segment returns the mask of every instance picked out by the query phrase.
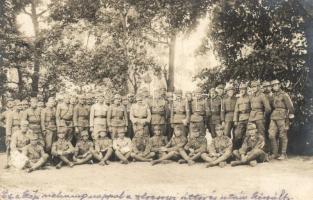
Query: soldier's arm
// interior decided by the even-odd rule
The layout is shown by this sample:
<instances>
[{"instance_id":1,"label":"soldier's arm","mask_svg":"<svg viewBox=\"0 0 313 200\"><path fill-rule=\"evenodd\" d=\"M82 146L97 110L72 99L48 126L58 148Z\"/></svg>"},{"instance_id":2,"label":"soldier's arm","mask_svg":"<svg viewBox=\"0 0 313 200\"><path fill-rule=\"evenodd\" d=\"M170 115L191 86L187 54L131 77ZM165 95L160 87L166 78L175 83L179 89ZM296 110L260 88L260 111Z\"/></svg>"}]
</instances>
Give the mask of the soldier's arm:
<instances>
[{"instance_id":1,"label":"soldier's arm","mask_svg":"<svg viewBox=\"0 0 313 200\"><path fill-rule=\"evenodd\" d=\"M167 149L170 151L174 151L178 150L182 148L186 145L187 141L187 139L185 139L183 140L175 146L171 148Z\"/></svg>"},{"instance_id":2,"label":"soldier's arm","mask_svg":"<svg viewBox=\"0 0 313 200\"><path fill-rule=\"evenodd\" d=\"M75 106L73 110L73 123L75 127L78 127L79 126L78 121L78 116L79 112L78 114L79 110L78 112L79 108L78 106Z\"/></svg>"},{"instance_id":3,"label":"soldier's arm","mask_svg":"<svg viewBox=\"0 0 313 200\"><path fill-rule=\"evenodd\" d=\"M6 119L6 135L8 138L12 136L12 131L13 117L13 113L8 113Z\"/></svg>"},{"instance_id":4,"label":"soldier's arm","mask_svg":"<svg viewBox=\"0 0 313 200\"><path fill-rule=\"evenodd\" d=\"M45 131L46 130L45 125L45 109L42 109L40 114L41 120L41 127L42 131Z\"/></svg>"},{"instance_id":5,"label":"soldier's arm","mask_svg":"<svg viewBox=\"0 0 313 200\"><path fill-rule=\"evenodd\" d=\"M90 123L90 127L93 128L94 126L94 120L95 108L94 107L96 106L92 105L90 111L90 121L89 119Z\"/></svg>"},{"instance_id":6,"label":"soldier's arm","mask_svg":"<svg viewBox=\"0 0 313 200\"><path fill-rule=\"evenodd\" d=\"M111 120L112 112L111 107L109 107L107 115L107 124L109 128L111 125Z\"/></svg>"},{"instance_id":7,"label":"soldier's arm","mask_svg":"<svg viewBox=\"0 0 313 200\"><path fill-rule=\"evenodd\" d=\"M253 149L253 150L258 149L263 149L263 148L265 144L265 142L263 136L259 136L258 141L254 148Z\"/></svg>"},{"instance_id":8,"label":"soldier's arm","mask_svg":"<svg viewBox=\"0 0 313 200\"><path fill-rule=\"evenodd\" d=\"M100 146L98 142L99 141L95 141L94 145L95 147L95 151L100 152L101 148L100 150Z\"/></svg>"},{"instance_id":9,"label":"soldier's arm","mask_svg":"<svg viewBox=\"0 0 313 200\"><path fill-rule=\"evenodd\" d=\"M271 107L268 99L263 93L262 96L262 100L264 107L265 111L265 115L268 116L269 115L271 111Z\"/></svg>"},{"instance_id":10,"label":"soldier's arm","mask_svg":"<svg viewBox=\"0 0 313 200\"><path fill-rule=\"evenodd\" d=\"M146 111L148 115L147 118L147 123L150 123L151 119L151 111L149 107L148 105Z\"/></svg>"},{"instance_id":11,"label":"soldier's arm","mask_svg":"<svg viewBox=\"0 0 313 200\"><path fill-rule=\"evenodd\" d=\"M130 109L130 119L132 123L136 123L136 118L134 116L134 105L132 105Z\"/></svg>"},{"instance_id":12,"label":"soldier's arm","mask_svg":"<svg viewBox=\"0 0 313 200\"><path fill-rule=\"evenodd\" d=\"M283 97L284 99L285 104L289 112L289 114L294 114L294 107L289 95L286 93L285 93Z\"/></svg>"},{"instance_id":13,"label":"soldier's arm","mask_svg":"<svg viewBox=\"0 0 313 200\"><path fill-rule=\"evenodd\" d=\"M145 151L143 153L144 156L148 155L151 151L151 145L150 140L147 140L147 145L146 143Z\"/></svg>"},{"instance_id":14,"label":"soldier's arm","mask_svg":"<svg viewBox=\"0 0 313 200\"><path fill-rule=\"evenodd\" d=\"M191 144L191 140L189 139L186 144L185 143L184 149L187 150L190 148Z\"/></svg>"},{"instance_id":15,"label":"soldier's arm","mask_svg":"<svg viewBox=\"0 0 313 200\"><path fill-rule=\"evenodd\" d=\"M22 154L26 156L27 158L28 156L28 152L29 154L28 147L29 146L24 146L26 147L22 149Z\"/></svg>"},{"instance_id":16,"label":"soldier's arm","mask_svg":"<svg viewBox=\"0 0 313 200\"><path fill-rule=\"evenodd\" d=\"M28 109L24 111L21 117L21 121L28 121Z\"/></svg>"},{"instance_id":17,"label":"soldier's arm","mask_svg":"<svg viewBox=\"0 0 313 200\"><path fill-rule=\"evenodd\" d=\"M58 127L60 124L61 117L60 116L61 112L60 114L61 108L60 110L60 106L58 103L56 110L56 123Z\"/></svg>"},{"instance_id":18,"label":"soldier's arm","mask_svg":"<svg viewBox=\"0 0 313 200\"><path fill-rule=\"evenodd\" d=\"M170 124L174 123L173 122L174 116L174 101L170 109Z\"/></svg>"},{"instance_id":19,"label":"soldier's arm","mask_svg":"<svg viewBox=\"0 0 313 200\"><path fill-rule=\"evenodd\" d=\"M128 116L126 106L123 106L123 110L125 123L126 127L128 127Z\"/></svg>"},{"instance_id":20,"label":"soldier's arm","mask_svg":"<svg viewBox=\"0 0 313 200\"><path fill-rule=\"evenodd\" d=\"M221 104L221 121L224 122L225 120L225 101L226 100L222 99Z\"/></svg>"},{"instance_id":21,"label":"soldier's arm","mask_svg":"<svg viewBox=\"0 0 313 200\"><path fill-rule=\"evenodd\" d=\"M51 151L51 155L56 156L58 156L57 147L57 145L55 141L52 145Z\"/></svg>"},{"instance_id":22,"label":"soldier's arm","mask_svg":"<svg viewBox=\"0 0 313 200\"><path fill-rule=\"evenodd\" d=\"M236 122L238 122L239 118L238 120L239 117L239 113L238 108L239 105L238 104L238 98L235 105L234 116L233 121Z\"/></svg>"},{"instance_id":23,"label":"soldier's arm","mask_svg":"<svg viewBox=\"0 0 313 200\"><path fill-rule=\"evenodd\" d=\"M186 116L187 123L191 122L190 121L191 111L191 109L189 105L188 100L185 101Z\"/></svg>"},{"instance_id":24,"label":"soldier's arm","mask_svg":"<svg viewBox=\"0 0 313 200\"><path fill-rule=\"evenodd\" d=\"M208 145L208 150L209 154L215 155L217 153L214 145L214 144L213 140L209 146Z\"/></svg>"},{"instance_id":25,"label":"soldier's arm","mask_svg":"<svg viewBox=\"0 0 313 200\"><path fill-rule=\"evenodd\" d=\"M139 151L136 145L136 139L133 139L132 144L132 153L133 151L136 155Z\"/></svg>"},{"instance_id":26,"label":"soldier's arm","mask_svg":"<svg viewBox=\"0 0 313 200\"><path fill-rule=\"evenodd\" d=\"M227 146L225 150L224 149L224 154L227 153L227 154L230 153L231 155L233 146L232 141L229 137L228 139Z\"/></svg>"}]
</instances>

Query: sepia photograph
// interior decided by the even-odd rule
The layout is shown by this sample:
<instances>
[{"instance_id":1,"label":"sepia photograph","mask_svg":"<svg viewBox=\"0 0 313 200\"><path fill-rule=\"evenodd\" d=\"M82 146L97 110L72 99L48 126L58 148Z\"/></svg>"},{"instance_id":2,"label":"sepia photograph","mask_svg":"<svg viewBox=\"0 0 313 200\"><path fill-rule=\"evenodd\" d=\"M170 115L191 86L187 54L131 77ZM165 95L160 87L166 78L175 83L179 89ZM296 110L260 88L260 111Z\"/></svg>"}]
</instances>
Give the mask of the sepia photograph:
<instances>
[{"instance_id":1,"label":"sepia photograph","mask_svg":"<svg viewBox=\"0 0 313 200\"><path fill-rule=\"evenodd\" d=\"M313 0L0 0L0 200L313 200Z\"/></svg>"}]
</instances>

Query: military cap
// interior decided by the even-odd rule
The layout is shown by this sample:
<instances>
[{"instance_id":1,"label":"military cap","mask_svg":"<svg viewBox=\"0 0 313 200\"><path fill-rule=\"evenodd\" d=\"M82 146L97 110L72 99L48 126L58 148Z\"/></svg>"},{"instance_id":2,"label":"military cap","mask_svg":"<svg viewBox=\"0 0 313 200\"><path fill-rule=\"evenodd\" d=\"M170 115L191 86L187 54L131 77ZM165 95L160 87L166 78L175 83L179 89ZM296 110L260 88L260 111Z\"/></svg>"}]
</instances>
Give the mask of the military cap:
<instances>
[{"instance_id":1,"label":"military cap","mask_svg":"<svg viewBox=\"0 0 313 200\"><path fill-rule=\"evenodd\" d=\"M182 125L177 125L176 124L175 129L182 130L183 130L183 129Z\"/></svg>"},{"instance_id":2,"label":"military cap","mask_svg":"<svg viewBox=\"0 0 313 200\"><path fill-rule=\"evenodd\" d=\"M103 132L107 132L107 130L105 129L100 129L96 132L98 133Z\"/></svg>"},{"instance_id":3,"label":"military cap","mask_svg":"<svg viewBox=\"0 0 313 200\"><path fill-rule=\"evenodd\" d=\"M224 126L220 125L222 124L217 124L215 128L217 132L219 130L224 130Z\"/></svg>"},{"instance_id":4,"label":"military cap","mask_svg":"<svg viewBox=\"0 0 313 200\"><path fill-rule=\"evenodd\" d=\"M225 91L234 90L235 90L235 87L233 85L229 85L225 87Z\"/></svg>"},{"instance_id":5,"label":"military cap","mask_svg":"<svg viewBox=\"0 0 313 200\"><path fill-rule=\"evenodd\" d=\"M248 123L247 128L247 130L253 130L257 129L255 124L253 123Z\"/></svg>"},{"instance_id":6,"label":"military cap","mask_svg":"<svg viewBox=\"0 0 313 200\"><path fill-rule=\"evenodd\" d=\"M134 97L134 93L130 93L126 95L128 96L126 97Z\"/></svg>"},{"instance_id":7,"label":"military cap","mask_svg":"<svg viewBox=\"0 0 313 200\"><path fill-rule=\"evenodd\" d=\"M195 126L191 126L191 131L194 132L199 132L200 131L200 127L197 125L193 125Z\"/></svg>"},{"instance_id":8,"label":"military cap","mask_svg":"<svg viewBox=\"0 0 313 200\"><path fill-rule=\"evenodd\" d=\"M88 131L85 130L81 132L81 137L86 136L88 136Z\"/></svg>"},{"instance_id":9,"label":"military cap","mask_svg":"<svg viewBox=\"0 0 313 200\"><path fill-rule=\"evenodd\" d=\"M32 140L38 140L39 138L37 134L31 134L30 136L29 134L29 139Z\"/></svg>"},{"instance_id":10,"label":"military cap","mask_svg":"<svg viewBox=\"0 0 313 200\"><path fill-rule=\"evenodd\" d=\"M260 85L260 82L258 81L252 81L251 83L251 87L256 87Z\"/></svg>"},{"instance_id":11,"label":"military cap","mask_svg":"<svg viewBox=\"0 0 313 200\"><path fill-rule=\"evenodd\" d=\"M247 85L245 83L241 83L239 87L239 89L247 89Z\"/></svg>"},{"instance_id":12,"label":"military cap","mask_svg":"<svg viewBox=\"0 0 313 200\"><path fill-rule=\"evenodd\" d=\"M30 123L28 121L24 120L23 120L20 122L21 126L28 125Z\"/></svg>"},{"instance_id":13,"label":"military cap","mask_svg":"<svg viewBox=\"0 0 313 200\"><path fill-rule=\"evenodd\" d=\"M114 99L121 99L121 95L117 94L115 94L114 97Z\"/></svg>"},{"instance_id":14,"label":"military cap","mask_svg":"<svg viewBox=\"0 0 313 200\"><path fill-rule=\"evenodd\" d=\"M280 84L280 81L276 79L275 81L274 79L271 83L271 85Z\"/></svg>"},{"instance_id":15,"label":"military cap","mask_svg":"<svg viewBox=\"0 0 313 200\"><path fill-rule=\"evenodd\" d=\"M160 125L154 125L153 127L154 131L157 130L161 130L161 129Z\"/></svg>"},{"instance_id":16,"label":"military cap","mask_svg":"<svg viewBox=\"0 0 313 200\"><path fill-rule=\"evenodd\" d=\"M139 93L136 95L136 100L142 100L143 99L143 95Z\"/></svg>"},{"instance_id":17,"label":"military cap","mask_svg":"<svg viewBox=\"0 0 313 200\"><path fill-rule=\"evenodd\" d=\"M263 87L271 86L271 83L268 81L264 81L262 84Z\"/></svg>"},{"instance_id":18,"label":"military cap","mask_svg":"<svg viewBox=\"0 0 313 200\"><path fill-rule=\"evenodd\" d=\"M214 93L216 92L215 88L212 88L208 91L211 93L215 92Z\"/></svg>"},{"instance_id":19,"label":"military cap","mask_svg":"<svg viewBox=\"0 0 313 200\"><path fill-rule=\"evenodd\" d=\"M183 93L182 90L178 89L179 90L175 90L175 94L182 94Z\"/></svg>"}]
</instances>

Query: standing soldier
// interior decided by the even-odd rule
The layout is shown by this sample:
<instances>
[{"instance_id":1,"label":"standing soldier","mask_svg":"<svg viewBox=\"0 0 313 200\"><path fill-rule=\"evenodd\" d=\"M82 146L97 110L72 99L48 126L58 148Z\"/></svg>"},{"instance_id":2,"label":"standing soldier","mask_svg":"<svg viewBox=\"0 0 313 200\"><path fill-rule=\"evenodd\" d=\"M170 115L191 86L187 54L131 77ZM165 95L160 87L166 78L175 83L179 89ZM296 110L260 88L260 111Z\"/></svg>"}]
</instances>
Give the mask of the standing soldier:
<instances>
[{"instance_id":1,"label":"standing soldier","mask_svg":"<svg viewBox=\"0 0 313 200\"><path fill-rule=\"evenodd\" d=\"M260 91L260 86L258 81L253 81L251 84L251 90L252 94L250 96L251 109L249 118L249 122L251 122L255 123L258 131L257 133L262 135L265 139L265 120L264 116L266 116L270 113L271 109L269 102L265 95Z\"/></svg>"},{"instance_id":2,"label":"standing soldier","mask_svg":"<svg viewBox=\"0 0 313 200\"><path fill-rule=\"evenodd\" d=\"M166 135L166 103L164 99L162 99L161 94L159 91L155 91L152 102L150 107L151 111L151 122L152 130L154 126L157 125L161 128L161 133L162 135ZM150 131L152 132L154 136L154 130Z\"/></svg>"},{"instance_id":3,"label":"standing soldier","mask_svg":"<svg viewBox=\"0 0 313 200\"><path fill-rule=\"evenodd\" d=\"M249 119L251 108L250 99L247 93L247 85L243 83L241 83L239 88L240 90L240 97L237 99L235 107L234 116L234 123L235 127L234 138L233 146L234 144L234 149L239 149L245 136L247 124Z\"/></svg>"},{"instance_id":4,"label":"standing soldier","mask_svg":"<svg viewBox=\"0 0 313 200\"><path fill-rule=\"evenodd\" d=\"M127 112L125 108L121 103L121 96L118 94L117 93L114 97L114 101L113 105L111 105L108 112L107 123L111 133L111 137L112 139L117 138L117 134L121 131L126 131L126 129L128 125Z\"/></svg>"},{"instance_id":5,"label":"standing soldier","mask_svg":"<svg viewBox=\"0 0 313 200\"><path fill-rule=\"evenodd\" d=\"M193 100L191 102L191 110L190 123L190 127L194 125L199 127L201 136L205 136L206 132L206 128L209 112L209 108L207 104L207 103L202 96L202 93L200 89L199 89L195 91L195 96Z\"/></svg>"},{"instance_id":6,"label":"standing soldier","mask_svg":"<svg viewBox=\"0 0 313 200\"><path fill-rule=\"evenodd\" d=\"M8 112L6 116L6 135L9 141L14 132L15 132L20 129L21 120L23 116L22 115L21 108L22 110L22 103L19 101L18 101L15 107L15 108L12 112Z\"/></svg>"},{"instance_id":7,"label":"standing soldier","mask_svg":"<svg viewBox=\"0 0 313 200\"><path fill-rule=\"evenodd\" d=\"M22 120L25 120L29 122L29 127L33 132L33 133L38 135L39 139L39 141L43 147L44 145L44 141L41 128L41 109L37 107L37 105L38 101L36 97L32 97L30 101L30 108L27 109L23 114Z\"/></svg>"},{"instance_id":8,"label":"standing soldier","mask_svg":"<svg viewBox=\"0 0 313 200\"><path fill-rule=\"evenodd\" d=\"M90 131L92 132L92 136L93 140L97 140L98 136L99 130L106 130L106 132L108 127L107 124L107 115L109 107L104 103L104 97L103 95L99 95L97 98L97 103L96 103L91 107L90 114Z\"/></svg>"},{"instance_id":9,"label":"standing soldier","mask_svg":"<svg viewBox=\"0 0 313 200\"><path fill-rule=\"evenodd\" d=\"M218 95L221 99L225 96L224 91L225 86L226 85L220 84L216 87L217 97Z\"/></svg>"},{"instance_id":10,"label":"standing soldier","mask_svg":"<svg viewBox=\"0 0 313 200\"><path fill-rule=\"evenodd\" d=\"M171 112L170 116L171 116L170 122L172 126L173 127L177 125L184 127L183 130L183 134L186 138L186 127L189 121L190 117L190 109L188 105L188 102L182 99L182 90L176 90L175 93L176 98L174 102L173 100L173 104L171 108Z\"/></svg>"},{"instance_id":11,"label":"standing soldier","mask_svg":"<svg viewBox=\"0 0 313 200\"><path fill-rule=\"evenodd\" d=\"M234 127L234 121L233 123L234 116L234 112L237 99L235 95L235 90L234 86L230 85L229 86L225 88L225 90L227 94L223 99L221 109L221 117L222 123L224 126L224 135L231 137L231 133Z\"/></svg>"},{"instance_id":12,"label":"standing soldier","mask_svg":"<svg viewBox=\"0 0 313 200\"><path fill-rule=\"evenodd\" d=\"M56 114L55 101L53 97L50 97L46 105L46 109L45 107L41 112L41 127L44 138L45 144L45 148L46 152L50 154L53 142L55 141L57 137L56 132L57 132L56 119Z\"/></svg>"},{"instance_id":13,"label":"standing soldier","mask_svg":"<svg viewBox=\"0 0 313 200\"><path fill-rule=\"evenodd\" d=\"M61 127L65 126L67 130L66 133L67 133L66 138L67 141L72 141L73 135L73 107L70 103L70 98L69 96L65 96L63 102L64 103L58 104L56 111L56 121L58 129Z\"/></svg>"},{"instance_id":14,"label":"standing soldier","mask_svg":"<svg viewBox=\"0 0 313 200\"><path fill-rule=\"evenodd\" d=\"M75 129L75 138L76 142L80 141L81 137L80 135L83 130L88 130L89 124L89 119L90 115L89 114L89 109L87 104L86 106L86 97L82 95L83 96L80 96L78 103L74 108L73 115L73 122Z\"/></svg>"},{"instance_id":15,"label":"standing soldier","mask_svg":"<svg viewBox=\"0 0 313 200\"><path fill-rule=\"evenodd\" d=\"M173 94L172 92L168 92L167 91L165 100L166 102L167 115L166 118L166 133L168 137L168 140L170 140L173 134L173 127L172 129L170 121L171 117L171 112L173 104Z\"/></svg>"},{"instance_id":16,"label":"standing soldier","mask_svg":"<svg viewBox=\"0 0 313 200\"><path fill-rule=\"evenodd\" d=\"M127 135L127 137L132 138L133 138L134 135L132 121L131 123L130 116L130 111L131 107L134 102L134 95L135 94L131 93L127 95L127 99L125 100L125 104L124 104L126 108L128 119Z\"/></svg>"},{"instance_id":17,"label":"standing soldier","mask_svg":"<svg viewBox=\"0 0 313 200\"><path fill-rule=\"evenodd\" d=\"M216 132L215 127L219 124L221 123L221 107L222 99L217 93L215 89L216 88L212 88L211 90L210 88L209 108L209 126L211 134L213 138L216 137Z\"/></svg>"},{"instance_id":18,"label":"standing soldier","mask_svg":"<svg viewBox=\"0 0 313 200\"><path fill-rule=\"evenodd\" d=\"M131 120L133 125L134 135L135 137L136 133L135 130L142 128L144 129L145 136L150 136L149 132L149 128L148 126L151 120L151 112L149 106L143 102L143 98L141 94L138 94L136 97L136 104L134 104L131 106L130 113L130 120Z\"/></svg>"},{"instance_id":19,"label":"standing soldier","mask_svg":"<svg viewBox=\"0 0 313 200\"><path fill-rule=\"evenodd\" d=\"M277 158L280 160L283 160L287 158L287 153L286 155L288 142L287 132L289 129L289 119L294 119L294 108L291 100L289 96L286 92L282 91L280 82L277 80L272 81L272 82L273 92L274 90L273 97L273 111L271 115L271 119L269 131L269 137L271 144L272 155L271 158ZM279 139L279 143L281 151L281 155L278 157L278 144L276 138L278 134Z\"/></svg>"},{"instance_id":20,"label":"standing soldier","mask_svg":"<svg viewBox=\"0 0 313 200\"><path fill-rule=\"evenodd\" d=\"M273 97L271 83L268 81L264 81L262 85L264 95L265 95L268 100L271 107L272 109L273 103ZM268 113L265 117L265 139L266 143L265 145L265 149L269 154L270 149L269 134L268 129L269 131L270 119L270 114L272 113Z\"/></svg>"}]
</instances>

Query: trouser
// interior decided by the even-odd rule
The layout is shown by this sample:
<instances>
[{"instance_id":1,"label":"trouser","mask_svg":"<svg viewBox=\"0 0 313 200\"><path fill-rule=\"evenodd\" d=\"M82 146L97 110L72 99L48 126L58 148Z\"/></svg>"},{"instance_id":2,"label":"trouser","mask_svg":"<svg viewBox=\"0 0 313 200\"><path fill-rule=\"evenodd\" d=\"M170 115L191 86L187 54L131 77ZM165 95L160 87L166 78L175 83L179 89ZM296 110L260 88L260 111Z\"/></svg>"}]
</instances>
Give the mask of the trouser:
<instances>
[{"instance_id":1,"label":"trouser","mask_svg":"<svg viewBox=\"0 0 313 200\"><path fill-rule=\"evenodd\" d=\"M40 159L36 160L29 160L27 163L25 167L31 168L35 170L43 166L47 161L49 156L48 154L44 154Z\"/></svg>"},{"instance_id":2,"label":"trouser","mask_svg":"<svg viewBox=\"0 0 313 200\"><path fill-rule=\"evenodd\" d=\"M46 132L44 132L45 149L45 150L48 154L49 152L50 154L51 150L53 142L55 142L57 137L56 130L57 129L47 129Z\"/></svg>"},{"instance_id":3,"label":"trouser","mask_svg":"<svg viewBox=\"0 0 313 200\"><path fill-rule=\"evenodd\" d=\"M239 149L241 146L244 138L246 134L246 131L248 120L243 120L245 121L239 121L235 129L234 134L233 143L234 149Z\"/></svg>"},{"instance_id":4,"label":"trouser","mask_svg":"<svg viewBox=\"0 0 313 200\"><path fill-rule=\"evenodd\" d=\"M254 149L246 153L246 158L244 162L245 163L249 163L250 161L257 160L257 162L265 162L266 158L266 153L261 149ZM238 160L242 160L241 159L240 155L239 150L234 150L233 153L234 157Z\"/></svg>"},{"instance_id":5,"label":"trouser","mask_svg":"<svg viewBox=\"0 0 313 200\"><path fill-rule=\"evenodd\" d=\"M215 138L216 136L216 128L217 124L209 124L209 126L212 138Z\"/></svg>"},{"instance_id":6,"label":"trouser","mask_svg":"<svg viewBox=\"0 0 313 200\"><path fill-rule=\"evenodd\" d=\"M225 121L224 134L225 135L229 137L231 137L231 132L234 127L234 125L233 121Z\"/></svg>"},{"instance_id":7,"label":"trouser","mask_svg":"<svg viewBox=\"0 0 313 200\"><path fill-rule=\"evenodd\" d=\"M65 120L63 118L60 122L62 125L63 123L66 129L66 135L65 137L67 141L72 142L73 138L73 121L69 120Z\"/></svg>"},{"instance_id":8,"label":"trouser","mask_svg":"<svg viewBox=\"0 0 313 200\"><path fill-rule=\"evenodd\" d=\"M279 143L281 146L281 153L286 155L288 142L287 131L288 130L285 119L280 119L278 120L271 120L270 124L269 133L269 137L271 145L271 150L273 155L277 156L278 154L278 150L279 144L278 146L277 135L279 139Z\"/></svg>"}]
</instances>

